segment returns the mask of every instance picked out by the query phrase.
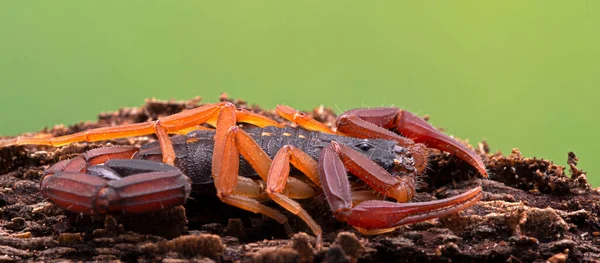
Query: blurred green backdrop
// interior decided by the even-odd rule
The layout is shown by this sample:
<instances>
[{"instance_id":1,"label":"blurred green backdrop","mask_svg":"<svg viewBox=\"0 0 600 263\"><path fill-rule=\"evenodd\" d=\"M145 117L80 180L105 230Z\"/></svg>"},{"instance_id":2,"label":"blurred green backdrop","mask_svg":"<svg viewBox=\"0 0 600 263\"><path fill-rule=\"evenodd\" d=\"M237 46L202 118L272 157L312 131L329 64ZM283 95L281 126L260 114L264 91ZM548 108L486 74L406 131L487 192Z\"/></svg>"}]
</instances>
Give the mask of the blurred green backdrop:
<instances>
[{"instance_id":1,"label":"blurred green backdrop","mask_svg":"<svg viewBox=\"0 0 600 263\"><path fill-rule=\"evenodd\" d=\"M397 105L421 115L429 114L434 125L447 128L447 132L475 143L485 138L493 149L509 153L513 147L519 147L525 156L544 157L565 165L568 151L575 151L593 184L600 185L600 166L593 161L600 157L595 147L600 125L600 107L598 102L600 25L600 1L397 1L390 3L363 1L304 1L300 4L287 1L53 1L7 1L0 1L0 110L2 116L0 135L12 135L61 123L69 124L84 120L94 120L98 112L115 110L124 106L139 106L146 97L188 99L201 94L207 101L216 101L220 91L270 108L281 102L306 111L321 104L340 110L363 106Z\"/></svg>"}]
</instances>

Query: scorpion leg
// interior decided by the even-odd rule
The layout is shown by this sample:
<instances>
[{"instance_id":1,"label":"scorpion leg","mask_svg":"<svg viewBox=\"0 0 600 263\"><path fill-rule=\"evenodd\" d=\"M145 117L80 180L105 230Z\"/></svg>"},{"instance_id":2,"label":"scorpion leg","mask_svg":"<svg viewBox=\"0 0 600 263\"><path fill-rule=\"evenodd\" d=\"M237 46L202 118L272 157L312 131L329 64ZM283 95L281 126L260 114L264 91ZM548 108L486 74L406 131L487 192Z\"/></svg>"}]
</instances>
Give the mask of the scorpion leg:
<instances>
[{"instance_id":1,"label":"scorpion leg","mask_svg":"<svg viewBox=\"0 0 600 263\"><path fill-rule=\"evenodd\" d=\"M313 160L310 156L295 147L290 145L286 145L280 149L274 158L269 172L266 191L270 198L287 210L301 218L311 229L316 236L316 246L318 250L322 245L322 229L300 205L300 204L290 198L284 193L284 189L289 178L290 170L290 163L307 175L316 184L320 186L320 182L317 177L317 162Z\"/></svg>"},{"instance_id":2,"label":"scorpion leg","mask_svg":"<svg viewBox=\"0 0 600 263\"><path fill-rule=\"evenodd\" d=\"M288 221L284 216L274 210L263 205L252 199L240 196L236 196L234 191L238 178L239 158L240 154L244 157L267 184L267 193L272 199L304 220L317 236L317 246L321 246L322 230L301 206L283 194L285 185L291 186L285 194L295 197L309 197L315 195L314 190L297 179L288 178L290 156L285 154L285 150L295 151L290 147L285 147L281 149L273 162L264 151L247 133L235 125L235 115L231 109L222 109L217 122L217 131L215 137L215 147L213 153L213 163L212 172L218 196L223 202L257 213L261 213L273 218L281 223ZM307 154L297 152L293 154L292 163L318 184L316 164ZM277 172L279 168L283 167L287 164L287 172ZM244 199L246 203L233 202ZM287 162L281 159L287 157Z\"/></svg>"},{"instance_id":3,"label":"scorpion leg","mask_svg":"<svg viewBox=\"0 0 600 263\"><path fill-rule=\"evenodd\" d=\"M375 200L365 201L353 207L352 202L352 195L346 169L358 176L368 184L376 185L375 189L381 189L377 185L389 180L378 171L374 171L367 158L354 156L351 149L345 149L343 145L334 142L322 150L319 162L320 177L325 195L335 217L339 220L347 222L365 234L372 234L381 233L393 230L401 225L418 222L440 217L466 209L476 203L482 197L481 188L479 187L450 198L422 203L398 203ZM411 195L407 191L406 195Z\"/></svg>"},{"instance_id":4,"label":"scorpion leg","mask_svg":"<svg viewBox=\"0 0 600 263\"><path fill-rule=\"evenodd\" d=\"M261 204L256 200L241 194L236 194L235 189L238 181L239 161L240 152L243 154L254 149L246 149L242 147L242 151L238 150L236 139L236 134L239 134L239 128L235 125L236 119L235 108L229 107L225 107L219 114L217 122L217 129L215 135L215 144L213 152L212 169L212 174L219 199L223 202L236 207L249 211L262 214L272 218L282 224L287 222L287 218L282 214L271 208ZM249 163L253 164L253 168L256 163L253 159L248 159ZM255 168L259 173L261 169L268 169L263 166Z\"/></svg>"},{"instance_id":5,"label":"scorpion leg","mask_svg":"<svg viewBox=\"0 0 600 263\"><path fill-rule=\"evenodd\" d=\"M276 113L280 116L297 125L309 130L317 131L330 134L335 134L332 130L324 124L315 120L311 117L302 112L292 108L288 106L280 105L276 105Z\"/></svg>"},{"instance_id":6,"label":"scorpion leg","mask_svg":"<svg viewBox=\"0 0 600 263\"><path fill-rule=\"evenodd\" d=\"M392 107L386 108L356 109L347 111L339 116L337 120L338 131L351 135L363 138L379 138L395 140L401 145L407 147L415 147L410 141L386 129L392 129L409 138L416 143L422 143L430 147L438 149L454 154L474 167L486 178L488 177L487 171L481 159L471 150L459 142L439 131L422 119L407 111ZM412 150L413 154L421 152L423 156L414 159L417 167L421 161L423 164L427 159L427 153L419 150Z\"/></svg>"},{"instance_id":7,"label":"scorpion leg","mask_svg":"<svg viewBox=\"0 0 600 263\"><path fill-rule=\"evenodd\" d=\"M225 203L249 211L262 214L272 218L282 224L288 221L284 215L271 208L263 205L256 200L250 197L251 193L243 193L245 188L238 188L235 192L238 181L239 158L240 152L236 147L235 136L236 127L234 125L225 135L224 140L220 141L216 141L215 148L213 155L213 163L212 172L216 190L217 190L217 196Z\"/></svg>"},{"instance_id":8,"label":"scorpion leg","mask_svg":"<svg viewBox=\"0 0 600 263\"><path fill-rule=\"evenodd\" d=\"M372 200L383 200L386 198L385 196L380 194L375 191L369 190L353 190L352 193L352 205L355 206L365 201Z\"/></svg>"},{"instance_id":9,"label":"scorpion leg","mask_svg":"<svg viewBox=\"0 0 600 263\"><path fill-rule=\"evenodd\" d=\"M111 139L152 134L156 134L163 154L163 162L172 165L174 164L175 155L173 147L170 142L168 134L178 133L179 131L205 123L215 119L220 111L224 108L235 108L234 104L227 102L210 104L164 117L151 122L130 124L92 129L82 132L58 137L42 138L32 138L19 136L15 138L4 140L0 140L0 147L4 147L14 145L25 145L29 144L59 146L82 141L90 142ZM236 112L239 122L247 122L261 127L268 126L275 126L282 127L280 124L266 117L239 108Z\"/></svg>"},{"instance_id":10,"label":"scorpion leg","mask_svg":"<svg viewBox=\"0 0 600 263\"><path fill-rule=\"evenodd\" d=\"M72 159L59 162L47 170L40 184L41 194L54 204L69 211L85 214L136 213L144 213L157 211L183 204L191 190L189 179L178 169L172 166L156 162L141 160L121 160L126 158L130 158L139 150L135 147L115 147L94 149ZM103 163L102 167L96 166Z\"/></svg>"},{"instance_id":11,"label":"scorpion leg","mask_svg":"<svg viewBox=\"0 0 600 263\"><path fill-rule=\"evenodd\" d=\"M265 183L269 180L269 172L273 163L267 153L244 131L235 127L233 127L231 132L235 133L235 138L236 146L241 155L246 159ZM314 189L310 186L302 181L293 177L289 177L285 185L285 192L287 196L296 199L302 199L311 197L316 195ZM316 171L316 162L306 154L298 161L299 158L293 158L292 163L318 186L321 186ZM308 159L313 161L315 165L305 165ZM239 187L239 182L237 188Z\"/></svg>"}]
</instances>

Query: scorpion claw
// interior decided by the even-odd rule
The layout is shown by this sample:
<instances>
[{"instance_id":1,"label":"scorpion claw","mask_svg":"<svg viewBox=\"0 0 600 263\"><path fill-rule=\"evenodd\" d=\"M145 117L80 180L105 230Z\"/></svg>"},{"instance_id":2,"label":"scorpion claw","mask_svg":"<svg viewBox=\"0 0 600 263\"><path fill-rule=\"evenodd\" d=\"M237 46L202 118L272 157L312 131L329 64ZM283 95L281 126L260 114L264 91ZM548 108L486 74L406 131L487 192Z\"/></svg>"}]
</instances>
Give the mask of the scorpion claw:
<instances>
[{"instance_id":1,"label":"scorpion claw","mask_svg":"<svg viewBox=\"0 0 600 263\"><path fill-rule=\"evenodd\" d=\"M397 117L396 126L397 131L418 143L422 143L433 148L448 152L457 156L474 167L486 178L489 177L484 164L480 157L477 156L476 153L454 139L436 129L424 120L409 112L405 111L400 111Z\"/></svg>"},{"instance_id":2,"label":"scorpion claw","mask_svg":"<svg viewBox=\"0 0 600 263\"><path fill-rule=\"evenodd\" d=\"M379 172L370 165L369 160L357 158L352 151L336 142L332 142L322 150L319 160L319 172L324 192L334 215L338 220L345 221L363 233L372 234L381 233L392 230L398 226L427 220L448 215L465 209L475 204L482 196L482 188L478 187L459 195L450 198L428 202L412 203L399 203L376 200L364 201L352 207L351 189L347 174L348 170L376 190L385 188L376 186L379 184L388 185L388 189L395 189L405 194L401 195L407 197L415 190L412 180L404 181L386 172ZM389 190L385 192L377 191L380 193L390 197Z\"/></svg>"},{"instance_id":3,"label":"scorpion claw","mask_svg":"<svg viewBox=\"0 0 600 263\"><path fill-rule=\"evenodd\" d=\"M454 154L474 167L486 178L488 178L488 174L482 160L476 153L454 139L436 129L424 120L409 112L396 108L390 107L388 108L356 109L348 111L340 115L337 120L338 127L338 131L352 135L365 138L379 138L396 140L401 145L405 147L410 147L414 143L421 143L434 148ZM410 139L410 140L391 132L388 129L394 130ZM423 164L426 160L420 160Z\"/></svg>"},{"instance_id":4,"label":"scorpion claw","mask_svg":"<svg viewBox=\"0 0 600 263\"><path fill-rule=\"evenodd\" d=\"M347 221L350 225L364 229L387 229L397 227L401 225L409 224L428 220L445 216L465 209L471 206L480 200L482 196L482 188L478 187L461 194L445 199L433 201L416 203L396 203L392 202L375 200L362 202L351 210L347 217Z\"/></svg>"}]
</instances>

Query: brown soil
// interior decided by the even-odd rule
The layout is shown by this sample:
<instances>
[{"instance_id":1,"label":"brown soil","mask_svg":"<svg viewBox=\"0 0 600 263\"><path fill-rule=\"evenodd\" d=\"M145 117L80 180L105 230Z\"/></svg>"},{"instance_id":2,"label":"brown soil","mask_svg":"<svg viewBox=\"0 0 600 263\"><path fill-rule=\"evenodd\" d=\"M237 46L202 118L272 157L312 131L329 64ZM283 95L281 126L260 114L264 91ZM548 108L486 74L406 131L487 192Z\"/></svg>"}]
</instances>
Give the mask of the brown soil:
<instances>
[{"instance_id":1,"label":"brown soil","mask_svg":"<svg viewBox=\"0 0 600 263\"><path fill-rule=\"evenodd\" d=\"M375 236L364 236L345 224L334 220L322 195L301 203L324 229L325 249L313 251L314 237L299 232L311 233L303 222L289 214L290 225L286 227L266 218L230 207L219 202L210 189L194 194L185 206L147 215L80 216L53 206L41 197L38 188L41 172L57 161L73 157L87 150L108 145L140 145L154 139L150 136L95 143L78 143L60 148L41 146L9 147L0 149L0 261L34 260L45 261L58 259L85 260L234 262L395 262L545 262L600 262L600 191L589 186L584 172L577 168L577 157L572 153L568 154L569 172L548 160L522 157L517 148L507 156L497 153L492 154L485 142L479 143L476 151L484 158L490 173L490 180L480 179L474 169L464 162L450 155L436 151L431 152L429 170L419 181L416 202L449 197L481 184L485 192L481 202L459 214L444 218L401 227L394 232ZM99 121L94 123L80 123L69 127L59 126L41 131L57 136L98 127L151 120L200 105L200 98L184 102L148 100L142 108L125 108L115 112L100 114ZM318 120L331 124L335 116L330 109L317 108L311 114ZM282 121L272 113L239 101L234 101L238 106L251 109ZM289 238L286 234L300 233Z\"/></svg>"}]
</instances>

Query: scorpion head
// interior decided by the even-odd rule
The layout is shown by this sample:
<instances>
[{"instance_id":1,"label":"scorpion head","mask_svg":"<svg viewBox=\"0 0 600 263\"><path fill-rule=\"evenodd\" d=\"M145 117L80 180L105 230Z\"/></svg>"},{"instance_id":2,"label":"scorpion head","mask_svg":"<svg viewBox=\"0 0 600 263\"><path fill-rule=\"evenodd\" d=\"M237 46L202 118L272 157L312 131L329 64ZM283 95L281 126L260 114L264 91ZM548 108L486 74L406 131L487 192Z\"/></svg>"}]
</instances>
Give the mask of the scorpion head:
<instances>
[{"instance_id":1,"label":"scorpion head","mask_svg":"<svg viewBox=\"0 0 600 263\"><path fill-rule=\"evenodd\" d=\"M394 174L413 174L416 172L414 159L411 152L407 148L397 145L395 145L393 150L395 155L394 162Z\"/></svg>"},{"instance_id":2,"label":"scorpion head","mask_svg":"<svg viewBox=\"0 0 600 263\"><path fill-rule=\"evenodd\" d=\"M414 160L410 151L406 148L398 145L395 141L379 139L355 139L350 143L346 143L346 145L361 153L382 167L393 175L413 174L417 171L414 166Z\"/></svg>"}]
</instances>

